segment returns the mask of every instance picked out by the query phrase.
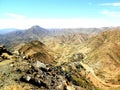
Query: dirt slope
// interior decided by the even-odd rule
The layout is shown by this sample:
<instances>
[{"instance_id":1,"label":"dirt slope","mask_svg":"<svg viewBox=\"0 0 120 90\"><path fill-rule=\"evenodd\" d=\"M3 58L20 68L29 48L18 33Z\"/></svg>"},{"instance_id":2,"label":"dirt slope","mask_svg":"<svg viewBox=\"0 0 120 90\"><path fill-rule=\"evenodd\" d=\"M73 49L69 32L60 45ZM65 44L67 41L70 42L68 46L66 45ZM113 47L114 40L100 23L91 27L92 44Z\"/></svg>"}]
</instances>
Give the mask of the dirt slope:
<instances>
[{"instance_id":1,"label":"dirt slope","mask_svg":"<svg viewBox=\"0 0 120 90\"><path fill-rule=\"evenodd\" d=\"M112 84L120 84L120 77L119 79L120 73L120 28L114 28L111 30L103 32L96 36L91 38L86 44L87 47L91 49L88 53L87 56L86 63L87 63L94 69L96 74L106 82L108 82Z\"/></svg>"},{"instance_id":2,"label":"dirt slope","mask_svg":"<svg viewBox=\"0 0 120 90\"><path fill-rule=\"evenodd\" d=\"M38 60L45 63L51 63L53 60L53 56L51 55L52 53L53 52L44 45L44 44L39 41L33 41L29 43L28 43L21 47L19 51L21 55L22 53L24 55L26 59L30 58L31 59Z\"/></svg>"}]
</instances>

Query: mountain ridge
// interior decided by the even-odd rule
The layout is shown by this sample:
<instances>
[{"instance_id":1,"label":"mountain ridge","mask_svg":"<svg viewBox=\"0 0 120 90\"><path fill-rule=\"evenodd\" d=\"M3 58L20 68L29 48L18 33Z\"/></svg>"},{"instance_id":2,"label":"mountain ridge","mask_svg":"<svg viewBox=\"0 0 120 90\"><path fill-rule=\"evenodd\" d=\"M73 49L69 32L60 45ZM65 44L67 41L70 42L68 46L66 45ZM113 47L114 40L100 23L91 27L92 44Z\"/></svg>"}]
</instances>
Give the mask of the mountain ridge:
<instances>
[{"instance_id":1,"label":"mountain ridge","mask_svg":"<svg viewBox=\"0 0 120 90\"><path fill-rule=\"evenodd\" d=\"M119 55L120 51L120 28L114 28L112 29L111 29L107 31L102 32L96 36L94 37L93 37L87 41L86 45L89 49L90 48L92 49L87 53L87 57L85 62L91 66L92 68L96 70L96 74L103 77L102 79L106 80L106 82L109 82L117 84L119 83L119 78L117 78L120 74L119 70L120 66L120 53Z\"/></svg>"},{"instance_id":2,"label":"mountain ridge","mask_svg":"<svg viewBox=\"0 0 120 90\"><path fill-rule=\"evenodd\" d=\"M14 31L3 35L0 37L1 39L0 43L9 44L12 42L12 43L19 42L28 42L34 40L38 40L46 36L49 36L49 31L43 28L38 26L34 26L34 27L29 28L25 30ZM6 41L8 42L5 42Z\"/></svg>"}]
</instances>

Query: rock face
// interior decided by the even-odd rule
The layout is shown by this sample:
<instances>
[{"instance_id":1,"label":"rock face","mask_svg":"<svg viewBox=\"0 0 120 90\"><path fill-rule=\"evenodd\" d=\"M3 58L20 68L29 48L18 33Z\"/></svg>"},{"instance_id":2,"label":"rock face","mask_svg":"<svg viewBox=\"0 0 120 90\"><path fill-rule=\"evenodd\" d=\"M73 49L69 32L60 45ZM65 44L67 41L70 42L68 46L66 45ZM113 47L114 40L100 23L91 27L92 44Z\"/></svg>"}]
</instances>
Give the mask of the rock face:
<instances>
[{"instance_id":1,"label":"rock face","mask_svg":"<svg viewBox=\"0 0 120 90\"><path fill-rule=\"evenodd\" d=\"M30 58L28 59L34 59L36 61L40 61L46 63L51 63L53 59L53 56L48 52L51 52L44 44L39 41L35 40L37 41L32 41L32 42L25 44L22 48L21 47L19 51L21 55L25 56L26 59Z\"/></svg>"}]
</instances>

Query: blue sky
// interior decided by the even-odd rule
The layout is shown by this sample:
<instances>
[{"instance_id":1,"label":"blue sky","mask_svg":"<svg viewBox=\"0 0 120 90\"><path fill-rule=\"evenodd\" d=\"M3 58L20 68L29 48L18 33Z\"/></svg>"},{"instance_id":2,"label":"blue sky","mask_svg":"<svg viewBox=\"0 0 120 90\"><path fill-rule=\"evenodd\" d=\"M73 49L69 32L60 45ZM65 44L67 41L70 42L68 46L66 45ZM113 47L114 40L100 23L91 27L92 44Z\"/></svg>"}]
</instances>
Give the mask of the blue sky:
<instances>
[{"instance_id":1,"label":"blue sky","mask_svg":"<svg viewBox=\"0 0 120 90\"><path fill-rule=\"evenodd\" d=\"M95 27L114 26L118 26L120 25L120 21L117 19L120 18L120 0L0 0L0 28L28 28L31 26L36 25L36 24L46 28L68 28L87 27Z\"/></svg>"}]
</instances>

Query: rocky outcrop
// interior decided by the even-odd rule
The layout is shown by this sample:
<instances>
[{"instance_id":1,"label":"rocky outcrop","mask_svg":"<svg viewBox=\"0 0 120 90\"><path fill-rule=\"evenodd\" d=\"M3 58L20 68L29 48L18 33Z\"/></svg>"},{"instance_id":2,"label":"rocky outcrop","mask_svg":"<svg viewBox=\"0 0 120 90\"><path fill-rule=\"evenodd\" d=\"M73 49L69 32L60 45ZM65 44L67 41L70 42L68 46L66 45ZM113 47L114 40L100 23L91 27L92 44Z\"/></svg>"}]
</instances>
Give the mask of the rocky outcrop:
<instances>
[{"instance_id":1,"label":"rocky outcrop","mask_svg":"<svg viewBox=\"0 0 120 90\"><path fill-rule=\"evenodd\" d=\"M5 59L10 59L10 56L13 54L11 52L6 49L4 45L0 45L0 61L4 60Z\"/></svg>"},{"instance_id":2,"label":"rocky outcrop","mask_svg":"<svg viewBox=\"0 0 120 90\"><path fill-rule=\"evenodd\" d=\"M19 78L15 78L13 79L19 82L24 83L31 85L31 89L32 88L36 90L92 90L96 88L94 87L93 87L91 83L86 80L84 76L83 78L79 73L83 68L84 67L80 66L79 61L72 61L68 63L63 64L58 66L54 66L50 64L46 64L38 60L39 61L35 61L30 59L26 60L27 59L22 59L22 61L18 61L20 60L20 58L17 62L10 64L12 72L19 76ZM65 67L69 68L70 69L66 70L62 68L67 68ZM73 68L74 67L76 68ZM84 89L85 88L87 89Z\"/></svg>"},{"instance_id":3,"label":"rocky outcrop","mask_svg":"<svg viewBox=\"0 0 120 90\"><path fill-rule=\"evenodd\" d=\"M59 88L59 85L63 84L63 80L64 81L66 82L64 77L60 76L62 75L59 75L63 73L61 69L57 69L57 67L52 68L54 67L50 65L45 65L45 64L38 61L36 62L35 63L30 65L30 68L25 70L26 71L22 73L25 73L21 76L20 81L24 82L29 83L38 87L51 90L58 90L56 89L61 90L57 88Z\"/></svg>"},{"instance_id":4,"label":"rocky outcrop","mask_svg":"<svg viewBox=\"0 0 120 90\"><path fill-rule=\"evenodd\" d=\"M28 59L30 60L25 60L24 63L20 63L22 64L22 67L19 62L18 64L14 63L13 63L11 67L14 68L11 70L15 70L13 72L20 76L17 81L23 82L29 84L31 84L34 88L34 86L39 88L34 90L39 90L41 88L43 90L76 90L76 85L73 85L69 80L71 79L69 79L71 76L72 75L68 72L63 71L61 66L53 66L50 64L46 64L39 61L35 61Z\"/></svg>"}]
</instances>

